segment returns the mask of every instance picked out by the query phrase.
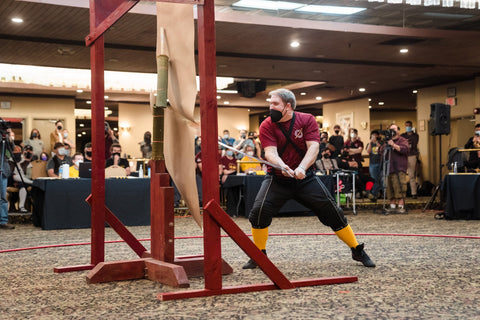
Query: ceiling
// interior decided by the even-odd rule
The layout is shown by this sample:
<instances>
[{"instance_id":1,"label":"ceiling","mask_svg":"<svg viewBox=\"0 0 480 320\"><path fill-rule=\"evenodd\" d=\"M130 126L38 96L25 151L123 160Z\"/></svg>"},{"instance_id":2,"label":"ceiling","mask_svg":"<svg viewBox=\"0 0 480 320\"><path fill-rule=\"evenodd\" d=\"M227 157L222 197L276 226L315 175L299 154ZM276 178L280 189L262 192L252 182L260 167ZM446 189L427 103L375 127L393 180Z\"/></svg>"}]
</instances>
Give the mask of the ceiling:
<instances>
[{"instance_id":1,"label":"ceiling","mask_svg":"<svg viewBox=\"0 0 480 320\"><path fill-rule=\"evenodd\" d=\"M229 106L251 107L252 112L265 110L268 90L279 87L288 87L296 93L300 109L321 110L322 103L363 97L372 99L371 103L374 110L415 109L415 95L412 90L439 84L475 78L480 72L480 9L472 9L450 8L387 4L357 0L321 0L295 1L307 4L336 5L363 7L367 9L359 13L347 16L319 14L302 14L290 11L241 10L232 8L233 0L220 0L216 3L216 22L217 76L235 77L238 80L264 81L267 87L253 98L243 97L239 94L221 95L219 106L228 98ZM0 63L64 67L90 69L89 50L83 41L89 32L88 0L1 0L0 5ZM118 21L105 35L105 70L155 73L156 16L153 2L142 1L128 14ZM89 98L89 92L78 93L68 89L48 90L0 83L0 92L19 93L56 94L75 97L80 100ZM108 93L110 101L148 101L148 95L135 95ZM16 15L25 21L21 24L15 24L10 21ZM294 39L301 45L295 49L289 45ZM408 54L400 54L400 48L409 48ZM60 2L68 5L54 5L49 2ZM385 106L378 106L379 101L385 102ZM366 88L363 93L358 88Z\"/></svg>"}]
</instances>

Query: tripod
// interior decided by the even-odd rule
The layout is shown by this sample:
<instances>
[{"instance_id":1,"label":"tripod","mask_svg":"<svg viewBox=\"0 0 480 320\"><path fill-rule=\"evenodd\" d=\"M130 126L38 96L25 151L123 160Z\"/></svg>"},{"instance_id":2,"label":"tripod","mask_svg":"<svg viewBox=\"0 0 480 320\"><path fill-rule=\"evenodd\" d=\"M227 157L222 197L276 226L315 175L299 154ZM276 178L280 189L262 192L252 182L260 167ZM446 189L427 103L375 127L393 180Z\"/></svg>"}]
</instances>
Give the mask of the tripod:
<instances>
[{"instance_id":1,"label":"tripod","mask_svg":"<svg viewBox=\"0 0 480 320\"><path fill-rule=\"evenodd\" d=\"M437 194L441 187L443 179L442 178L442 170L443 166L441 162L441 154L442 156L441 149L441 145L442 145L441 141L442 141L441 137L442 135L440 133L439 138L439 158L438 158L440 163L439 166L439 182L435 188L433 193L429 200L422 211L423 212L425 212L433 203L437 195Z\"/></svg>"}]
</instances>

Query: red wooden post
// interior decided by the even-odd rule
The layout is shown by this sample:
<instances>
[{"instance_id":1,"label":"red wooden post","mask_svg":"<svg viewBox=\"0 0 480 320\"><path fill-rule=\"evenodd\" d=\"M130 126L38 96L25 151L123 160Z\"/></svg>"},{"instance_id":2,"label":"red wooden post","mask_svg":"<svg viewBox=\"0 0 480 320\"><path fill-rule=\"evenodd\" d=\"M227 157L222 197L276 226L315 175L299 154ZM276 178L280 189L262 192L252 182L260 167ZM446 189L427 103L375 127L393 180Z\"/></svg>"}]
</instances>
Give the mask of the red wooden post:
<instances>
[{"instance_id":1,"label":"red wooden post","mask_svg":"<svg viewBox=\"0 0 480 320\"><path fill-rule=\"evenodd\" d=\"M104 207L105 203L105 153L104 110L104 38L102 34L93 44L90 49L91 57L91 74L92 90L91 95L92 105L92 119L91 123L92 131L92 182L91 186L92 192L92 219L91 235L92 240L91 257L91 263L95 265L104 261L105 247L104 243L105 233L104 225L105 221ZM107 14L98 0L90 0L90 31L93 32L98 24L107 16Z\"/></svg>"},{"instance_id":2,"label":"red wooden post","mask_svg":"<svg viewBox=\"0 0 480 320\"><path fill-rule=\"evenodd\" d=\"M217 113L216 86L216 64L215 41L214 0L205 0L203 5L198 5L198 53L200 84L200 102L202 149L202 168L203 200L204 204L213 199L219 203L218 150L217 138L218 136ZM213 220L208 212L204 212L203 217L204 230L205 288L213 290L222 288L221 267L221 249L220 228L217 223Z\"/></svg>"}]
</instances>

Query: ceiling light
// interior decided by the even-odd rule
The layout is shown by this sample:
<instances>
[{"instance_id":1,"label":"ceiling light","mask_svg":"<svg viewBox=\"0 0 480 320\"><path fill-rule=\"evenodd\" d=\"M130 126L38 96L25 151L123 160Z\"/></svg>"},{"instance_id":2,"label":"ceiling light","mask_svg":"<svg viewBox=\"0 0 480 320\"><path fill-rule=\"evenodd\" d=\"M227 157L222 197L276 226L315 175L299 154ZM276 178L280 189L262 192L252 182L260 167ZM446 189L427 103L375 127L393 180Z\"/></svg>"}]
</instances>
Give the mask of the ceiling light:
<instances>
[{"instance_id":1,"label":"ceiling light","mask_svg":"<svg viewBox=\"0 0 480 320\"><path fill-rule=\"evenodd\" d=\"M86 132L84 131L80 134L85 135L86 135Z\"/></svg>"},{"instance_id":2,"label":"ceiling light","mask_svg":"<svg viewBox=\"0 0 480 320\"><path fill-rule=\"evenodd\" d=\"M355 7L337 6L312 5L308 5L294 10L299 12L314 13L337 14L339 14L348 15L357 13L366 10L366 8Z\"/></svg>"},{"instance_id":3,"label":"ceiling light","mask_svg":"<svg viewBox=\"0 0 480 320\"><path fill-rule=\"evenodd\" d=\"M272 100L269 98L267 98L266 101L269 102Z\"/></svg>"},{"instance_id":4,"label":"ceiling light","mask_svg":"<svg viewBox=\"0 0 480 320\"><path fill-rule=\"evenodd\" d=\"M413 90L412 93L416 94L418 91L419 90Z\"/></svg>"},{"instance_id":5,"label":"ceiling light","mask_svg":"<svg viewBox=\"0 0 480 320\"><path fill-rule=\"evenodd\" d=\"M297 41L292 41L290 44L290 46L295 48L300 46L300 43Z\"/></svg>"},{"instance_id":6,"label":"ceiling light","mask_svg":"<svg viewBox=\"0 0 480 320\"><path fill-rule=\"evenodd\" d=\"M104 107L105 111L106 110L110 109L108 107Z\"/></svg>"},{"instance_id":7,"label":"ceiling light","mask_svg":"<svg viewBox=\"0 0 480 320\"><path fill-rule=\"evenodd\" d=\"M406 48L402 48L401 50L400 48L400 53L404 54L409 52L410 51Z\"/></svg>"},{"instance_id":8,"label":"ceiling light","mask_svg":"<svg viewBox=\"0 0 480 320\"><path fill-rule=\"evenodd\" d=\"M88 104L90 104L93 103L89 100L85 102Z\"/></svg>"},{"instance_id":9,"label":"ceiling light","mask_svg":"<svg viewBox=\"0 0 480 320\"><path fill-rule=\"evenodd\" d=\"M217 93L233 94L237 94L239 92L236 90L217 90Z\"/></svg>"},{"instance_id":10,"label":"ceiling light","mask_svg":"<svg viewBox=\"0 0 480 320\"><path fill-rule=\"evenodd\" d=\"M232 4L232 7L241 7L254 9L277 10L293 10L301 7L305 5L299 3L290 2L284 1L279 1L257 0L242 0Z\"/></svg>"},{"instance_id":11,"label":"ceiling light","mask_svg":"<svg viewBox=\"0 0 480 320\"><path fill-rule=\"evenodd\" d=\"M365 92L367 90L364 88L359 88L358 90L361 92Z\"/></svg>"},{"instance_id":12,"label":"ceiling light","mask_svg":"<svg viewBox=\"0 0 480 320\"><path fill-rule=\"evenodd\" d=\"M250 109L247 109L248 112L250 112Z\"/></svg>"},{"instance_id":13,"label":"ceiling light","mask_svg":"<svg viewBox=\"0 0 480 320\"><path fill-rule=\"evenodd\" d=\"M368 99L369 103L372 99L370 98Z\"/></svg>"},{"instance_id":14,"label":"ceiling light","mask_svg":"<svg viewBox=\"0 0 480 320\"><path fill-rule=\"evenodd\" d=\"M78 137L82 137L82 134L77 134Z\"/></svg>"},{"instance_id":15,"label":"ceiling light","mask_svg":"<svg viewBox=\"0 0 480 320\"><path fill-rule=\"evenodd\" d=\"M320 96L318 96L314 99L318 100L322 100L322 97Z\"/></svg>"},{"instance_id":16,"label":"ceiling light","mask_svg":"<svg viewBox=\"0 0 480 320\"><path fill-rule=\"evenodd\" d=\"M229 105L231 103L228 101L224 101L225 106L226 105Z\"/></svg>"},{"instance_id":17,"label":"ceiling light","mask_svg":"<svg viewBox=\"0 0 480 320\"><path fill-rule=\"evenodd\" d=\"M300 95L304 96L304 95L308 94L305 92L301 92Z\"/></svg>"},{"instance_id":18,"label":"ceiling light","mask_svg":"<svg viewBox=\"0 0 480 320\"><path fill-rule=\"evenodd\" d=\"M84 91L81 89L77 89L76 91L77 93L81 93Z\"/></svg>"},{"instance_id":19,"label":"ceiling light","mask_svg":"<svg viewBox=\"0 0 480 320\"><path fill-rule=\"evenodd\" d=\"M11 19L12 22L17 23L23 23L23 19L21 18L15 17Z\"/></svg>"},{"instance_id":20,"label":"ceiling light","mask_svg":"<svg viewBox=\"0 0 480 320\"><path fill-rule=\"evenodd\" d=\"M369 105L368 108L371 109L372 107L373 106Z\"/></svg>"},{"instance_id":21,"label":"ceiling light","mask_svg":"<svg viewBox=\"0 0 480 320\"><path fill-rule=\"evenodd\" d=\"M106 95L105 94L104 99L108 99L110 97Z\"/></svg>"},{"instance_id":22,"label":"ceiling light","mask_svg":"<svg viewBox=\"0 0 480 320\"><path fill-rule=\"evenodd\" d=\"M216 96L216 99L221 99L221 96L217 95L219 96Z\"/></svg>"},{"instance_id":23,"label":"ceiling light","mask_svg":"<svg viewBox=\"0 0 480 320\"><path fill-rule=\"evenodd\" d=\"M81 124L80 122L79 127L84 127L85 126L82 122Z\"/></svg>"},{"instance_id":24,"label":"ceiling light","mask_svg":"<svg viewBox=\"0 0 480 320\"><path fill-rule=\"evenodd\" d=\"M378 102L378 105L384 105L384 102Z\"/></svg>"}]
</instances>

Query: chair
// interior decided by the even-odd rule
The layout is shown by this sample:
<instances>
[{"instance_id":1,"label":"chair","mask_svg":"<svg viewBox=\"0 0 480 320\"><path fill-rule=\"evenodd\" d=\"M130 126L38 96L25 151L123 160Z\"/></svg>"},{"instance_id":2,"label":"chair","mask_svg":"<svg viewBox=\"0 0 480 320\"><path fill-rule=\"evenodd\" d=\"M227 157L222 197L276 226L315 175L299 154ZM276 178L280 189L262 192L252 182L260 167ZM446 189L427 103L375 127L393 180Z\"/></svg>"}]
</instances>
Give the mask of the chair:
<instances>
[{"instance_id":1,"label":"chair","mask_svg":"<svg viewBox=\"0 0 480 320\"><path fill-rule=\"evenodd\" d=\"M7 200L9 204L8 212L17 212L19 208L17 208L17 205L20 199L19 196L19 188L11 186L8 186L7 189Z\"/></svg>"},{"instance_id":2,"label":"chair","mask_svg":"<svg viewBox=\"0 0 480 320\"><path fill-rule=\"evenodd\" d=\"M46 164L48 163L45 161L40 160L36 160L31 162L32 166L32 180L36 179L40 177L47 177Z\"/></svg>"},{"instance_id":3,"label":"chair","mask_svg":"<svg viewBox=\"0 0 480 320\"><path fill-rule=\"evenodd\" d=\"M127 176L126 169L123 168L118 166L110 166L105 169L105 178L120 177L125 177Z\"/></svg>"}]
</instances>

